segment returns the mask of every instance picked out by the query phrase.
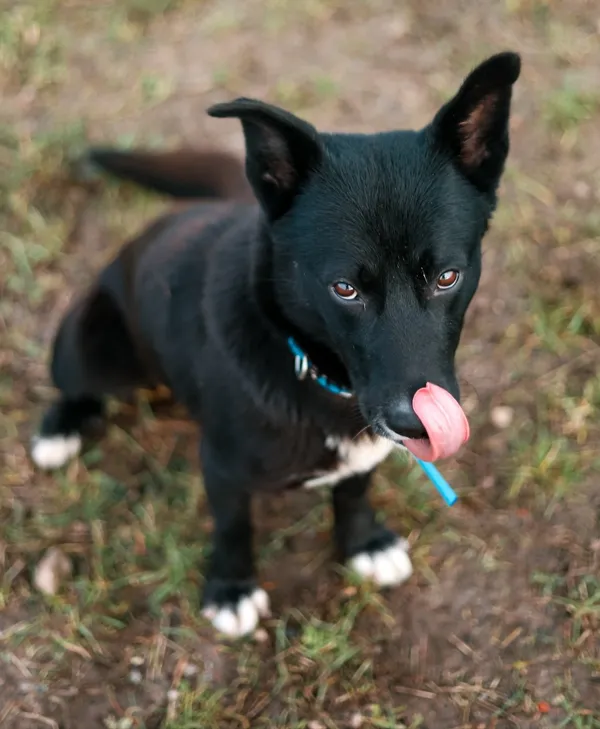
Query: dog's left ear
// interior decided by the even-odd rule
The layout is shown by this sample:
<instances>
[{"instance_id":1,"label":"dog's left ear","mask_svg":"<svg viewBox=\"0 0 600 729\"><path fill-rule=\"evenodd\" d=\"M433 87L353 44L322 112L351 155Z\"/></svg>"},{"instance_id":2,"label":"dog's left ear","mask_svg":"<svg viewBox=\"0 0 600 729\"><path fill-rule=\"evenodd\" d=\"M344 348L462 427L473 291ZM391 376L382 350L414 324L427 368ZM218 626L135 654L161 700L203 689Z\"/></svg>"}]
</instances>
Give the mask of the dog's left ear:
<instances>
[{"instance_id":1,"label":"dog's left ear","mask_svg":"<svg viewBox=\"0 0 600 729\"><path fill-rule=\"evenodd\" d=\"M246 173L254 192L270 219L277 219L290 208L294 198L313 170L317 168L322 158L322 147L317 130L307 122L280 108L252 99L240 98L231 102L214 105L207 110L210 116L221 118L239 118L242 124L246 145Z\"/></svg>"},{"instance_id":2,"label":"dog's left ear","mask_svg":"<svg viewBox=\"0 0 600 729\"><path fill-rule=\"evenodd\" d=\"M445 150L450 152L454 162L463 174L477 187L485 193L493 193L499 183L509 149L509 122L512 88L520 74L520 56L511 52L504 52L491 57L473 70L463 83L457 94L440 109L431 126L436 140Z\"/></svg>"}]
</instances>

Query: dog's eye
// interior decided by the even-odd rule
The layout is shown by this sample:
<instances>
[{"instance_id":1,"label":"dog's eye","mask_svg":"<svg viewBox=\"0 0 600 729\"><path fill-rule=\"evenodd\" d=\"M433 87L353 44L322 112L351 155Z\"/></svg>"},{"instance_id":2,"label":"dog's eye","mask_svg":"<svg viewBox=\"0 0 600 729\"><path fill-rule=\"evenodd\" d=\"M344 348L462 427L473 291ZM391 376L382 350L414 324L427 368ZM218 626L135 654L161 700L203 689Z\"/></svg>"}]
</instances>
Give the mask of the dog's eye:
<instances>
[{"instance_id":1,"label":"dog's eye","mask_svg":"<svg viewBox=\"0 0 600 729\"><path fill-rule=\"evenodd\" d=\"M358 293L354 287L348 283L343 281L339 281L332 285L333 290L338 297L346 301L350 301L356 299L358 295Z\"/></svg>"},{"instance_id":2,"label":"dog's eye","mask_svg":"<svg viewBox=\"0 0 600 729\"><path fill-rule=\"evenodd\" d=\"M447 270L440 275L437 280L436 284L438 290L445 291L450 289L454 287L457 283L459 279L460 275L458 271L454 270Z\"/></svg>"}]
</instances>

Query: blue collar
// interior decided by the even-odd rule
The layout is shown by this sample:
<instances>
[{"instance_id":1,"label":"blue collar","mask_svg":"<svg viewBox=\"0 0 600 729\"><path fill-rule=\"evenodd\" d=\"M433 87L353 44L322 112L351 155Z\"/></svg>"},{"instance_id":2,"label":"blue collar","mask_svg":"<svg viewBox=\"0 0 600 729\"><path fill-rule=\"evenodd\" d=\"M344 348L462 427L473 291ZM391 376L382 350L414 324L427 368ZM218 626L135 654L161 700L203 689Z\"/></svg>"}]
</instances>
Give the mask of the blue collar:
<instances>
[{"instance_id":1,"label":"blue collar","mask_svg":"<svg viewBox=\"0 0 600 729\"><path fill-rule=\"evenodd\" d=\"M345 398L349 398L353 396L352 392L333 383L324 375L318 373L318 371L308 358L306 354L299 346L291 336L287 341L289 348L295 359L294 364L295 373L298 380L304 380L307 374L319 385L331 393ZM432 463L425 462L415 457L415 459L432 482L448 506L452 506L457 501L457 495Z\"/></svg>"},{"instance_id":2,"label":"blue collar","mask_svg":"<svg viewBox=\"0 0 600 729\"><path fill-rule=\"evenodd\" d=\"M311 363L306 354L299 346L291 336L287 341L289 349L294 356L294 366L296 377L300 380L304 380L307 374L318 384L330 393L346 398L354 396L352 392L333 383L324 375L319 373L316 367Z\"/></svg>"}]
</instances>

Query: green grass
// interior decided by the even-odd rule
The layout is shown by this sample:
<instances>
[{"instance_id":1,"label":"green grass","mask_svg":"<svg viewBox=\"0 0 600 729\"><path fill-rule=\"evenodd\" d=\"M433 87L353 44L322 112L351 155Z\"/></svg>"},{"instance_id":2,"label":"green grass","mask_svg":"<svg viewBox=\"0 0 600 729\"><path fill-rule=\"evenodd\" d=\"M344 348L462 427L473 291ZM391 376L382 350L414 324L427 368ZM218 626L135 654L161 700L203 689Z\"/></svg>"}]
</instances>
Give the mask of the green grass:
<instances>
[{"instance_id":1,"label":"green grass","mask_svg":"<svg viewBox=\"0 0 600 729\"><path fill-rule=\"evenodd\" d=\"M596 149L592 143L583 159L575 142L581 129L600 124L600 96L569 81L556 85L556 68L585 71L594 62L577 23L596 23L595 16L564 22L557 7L543 0L510 0L501 11L507 34L519 38L524 23L528 39L522 95L534 94L536 74L548 72L554 91L537 99L544 123L521 105L516 144L486 250L494 249L494 272L481 291L490 301L464 336L470 354L465 364L475 374L463 392L476 400L472 439L462 461L439 466L462 498L447 511L430 483L407 458L392 458L377 476L373 498L379 515L411 540L415 576L405 588L382 595L331 562L331 510L325 490L305 501L268 499L278 516L266 515L256 553L260 579L269 573L276 615L247 641L219 644L199 611L211 525L197 468L195 436L175 412L175 425L159 417L142 394L134 411L111 402L111 425L105 438L61 472L49 476L33 471L25 450L35 420L52 396L45 369L49 330L67 296L165 205L160 199L98 177L89 200L70 180L69 162L87 145L88 134L124 145L164 145L172 131L152 117L177 88L176 75L163 67L139 69L139 56L151 43L178 44L185 26L196 28L198 57L213 86L184 113L194 114L213 95L251 92L327 123L365 123L390 128L389 108L380 118L355 116L352 109L379 92L379 73L385 75L392 7L384 2L269 1L264 8L178 0L132 0L86 4L39 0L10 4L0 26L0 81L14 122L0 127L0 661L0 722L17 729L27 720L18 712L33 697L41 712L36 727L60 722L64 685L82 692L77 698L83 706L108 693L101 720L107 729L350 729L441 729L442 711L453 712L454 725L503 728L530 722L541 728L597 729L600 725L586 681L599 676L600 595L589 528L575 517L580 500L591 506L599 468L600 378L597 365L600 330L595 261L600 253L600 219L594 207ZM127 81L95 77L89 118L70 121L68 99L82 90L73 87L73 51L88 45L97 61L125 64ZM488 639L501 622L515 572L528 567L535 564L529 595L524 593L513 643L495 652ZM46 549L56 545L72 560L73 572L56 595L43 597L33 590L31 576ZM481 36L438 51L444 67L465 71L499 40L483 24ZM457 650L438 629L447 593L461 606L451 635L472 636L474 655ZM252 54L236 58L254 28L253 44L278 47L276 75L266 55L264 84ZM445 33L411 4L407 12L406 53L420 33ZM72 235L74 221L89 202L101 240L90 245ZM313 48L309 42L330 27L344 30L336 59ZM349 47L363 53L370 83L345 75ZM415 72L445 97L449 85L414 53ZM513 424L503 432L491 427L489 413L498 403L514 409ZM116 118L104 119L103 103L111 93L136 103ZM536 660L554 680L551 696L537 695ZM141 684L130 683L127 662L132 654L145 658ZM499 384L484 372L497 359L511 376ZM224 48L210 63L204 55L203 33ZM292 53L299 32L306 34L307 54L301 59ZM497 593L486 595L477 578L491 574ZM567 193L583 180L591 192L585 200ZM30 694L2 694L27 681L36 686ZM472 558L472 584L457 568ZM510 318L495 308L504 296ZM368 54L383 48L371 69ZM480 606L490 625L477 624ZM398 120L402 120L403 96L398 92ZM527 517L521 532L514 520Z\"/></svg>"},{"instance_id":2,"label":"green grass","mask_svg":"<svg viewBox=\"0 0 600 729\"><path fill-rule=\"evenodd\" d=\"M237 718L235 713L223 709L223 701L224 691L215 691L205 686L195 690L184 684L171 702L171 717L167 716L164 726L167 729L218 729L224 725L224 721ZM243 716L238 717L240 726L244 726Z\"/></svg>"},{"instance_id":3,"label":"green grass","mask_svg":"<svg viewBox=\"0 0 600 729\"><path fill-rule=\"evenodd\" d=\"M300 81L289 79L279 81L274 90L274 103L299 113L307 111L337 97L339 93L339 87L334 79L324 74L318 74Z\"/></svg>"},{"instance_id":4,"label":"green grass","mask_svg":"<svg viewBox=\"0 0 600 729\"><path fill-rule=\"evenodd\" d=\"M3 268L6 291L11 296L25 296L33 307L38 306L48 293L60 285L61 281L52 268L59 258L68 235L68 223L64 216L70 209L56 188L60 185L55 173L85 146L83 125L75 124L60 130L28 137L6 134L3 142L11 161L4 172L2 183L2 201L0 209L0 262Z\"/></svg>"},{"instance_id":5,"label":"green grass","mask_svg":"<svg viewBox=\"0 0 600 729\"><path fill-rule=\"evenodd\" d=\"M280 661L278 666L280 686L285 686L289 678L291 668L300 665L310 678L305 683L309 690L303 692L321 708L328 693L334 684L341 683L339 688L353 691L356 684L360 685L360 690L367 692L372 689L371 677L372 667L369 661L361 660L361 649L351 641L349 633L353 625L353 615L350 621L343 615L334 623L328 623L314 618L302 621L299 639L293 643L285 638L285 624L281 626L278 641L278 647L281 652L288 655L287 659Z\"/></svg>"},{"instance_id":6,"label":"green grass","mask_svg":"<svg viewBox=\"0 0 600 729\"><path fill-rule=\"evenodd\" d=\"M56 10L57 4L56 0L38 0L30 3L17 3L3 13L3 21L0 27L0 67L15 85L29 86L37 90L44 89L61 81L65 70L62 57L62 43L65 37L55 31L48 34L45 30Z\"/></svg>"},{"instance_id":7,"label":"green grass","mask_svg":"<svg viewBox=\"0 0 600 729\"><path fill-rule=\"evenodd\" d=\"M565 716L557 725L561 729L600 729L600 715L598 712L582 707L580 699L580 694L577 688L574 684L572 678L568 677L566 679L557 681L557 695L554 702L556 706L562 710Z\"/></svg>"},{"instance_id":8,"label":"green grass","mask_svg":"<svg viewBox=\"0 0 600 729\"><path fill-rule=\"evenodd\" d=\"M156 104L162 102L170 96L173 90L170 82L156 74L144 74L141 79L141 91L142 99L144 104Z\"/></svg>"},{"instance_id":9,"label":"green grass","mask_svg":"<svg viewBox=\"0 0 600 729\"><path fill-rule=\"evenodd\" d=\"M545 122L553 129L564 133L575 128L584 122L590 120L594 114L600 107L600 93L592 91L584 91L568 86L566 86L551 93L545 100L543 115Z\"/></svg>"},{"instance_id":10,"label":"green grass","mask_svg":"<svg viewBox=\"0 0 600 729\"><path fill-rule=\"evenodd\" d=\"M540 297L532 299L532 318L534 334L538 337L540 344L557 354L562 355L581 347L583 338L592 339L600 335L600 311L595 303L587 299L578 300L574 297L566 302L550 297L546 300Z\"/></svg>"},{"instance_id":11,"label":"green grass","mask_svg":"<svg viewBox=\"0 0 600 729\"><path fill-rule=\"evenodd\" d=\"M162 15L166 12L176 10L181 4L181 0L126 0L123 5L127 12L134 17L146 20Z\"/></svg>"}]
</instances>

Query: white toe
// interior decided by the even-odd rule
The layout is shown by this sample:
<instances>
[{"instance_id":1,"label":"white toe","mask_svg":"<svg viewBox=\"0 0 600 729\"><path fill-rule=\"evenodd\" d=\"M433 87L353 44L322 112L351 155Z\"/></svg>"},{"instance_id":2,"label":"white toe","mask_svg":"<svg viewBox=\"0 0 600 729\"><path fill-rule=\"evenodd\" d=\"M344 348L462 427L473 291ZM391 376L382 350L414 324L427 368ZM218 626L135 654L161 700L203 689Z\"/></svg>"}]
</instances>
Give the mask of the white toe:
<instances>
[{"instance_id":1,"label":"white toe","mask_svg":"<svg viewBox=\"0 0 600 729\"><path fill-rule=\"evenodd\" d=\"M34 439L31 450L31 457L34 463L40 468L47 470L53 470L61 467L78 454L81 449L81 440L80 436L75 434L67 437L59 435L48 437L43 437L39 436Z\"/></svg>"},{"instance_id":2,"label":"white toe","mask_svg":"<svg viewBox=\"0 0 600 729\"><path fill-rule=\"evenodd\" d=\"M257 627L261 617L268 617L270 613L269 599L267 593L261 589L257 589L249 596L244 596L235 606L218 609L215 605L208 605L203 612L204 616L210 620L217 631L232 638L237 638L253 632Z\"/></svg>"},{"instance_id":3,"label":"white toe","mask_svg":"<svg viewBox=\"0 0 600 729\"><path fill-rule=\"evenodd\" d=\"M391 585L395 583L395 579L396 567L390 555L385 552L375 553L373 558L374 564L374 582L379 585Z\"/></svg>"},{"instance_id":4,"label":"white toe","mask_svg":"<svg viewBox=\"0 0 600 729\"><path fill-rule=\"evenodd\" d=\"M265 618L270 617L271 613L270 608L270 603L268 595L265 590L259 588L254 591L250 597L250 599L261 617Z\"/></svg>"},{"instance_id":5,"label":"white toe","mask_svg":"<svg viewBox=\"0 0 600 729\"><path fill-rule=\"evenodd\" d=\"M374 563L372 557L367 553L363 551L350 560L350 566L362 579L371 579L374 575Z\"/></svg>"},{"instance_id":6,"label":"white toe","mask_svg":"<svg viewBox=\"0 0 600 729\"><path fill-rule=\"evenodd\" d=\"M238 631L240 635L244 635L250 633L257 627L260 617L258 610L249 596L239 602L237 611L239 624Z\"/></svg>"},{"instance_id":7,"label":"white toe","mask_svg":"<svg viewBox=\"0 0 600 729\"><path fill-rule=\"evenodd\" d=\"M350 561L350 566L361 578L373 580L377 585L384 586L398 585L404 582L411 576L413 569L411 561L407 553L407 543L403 540L398 540L397 542L383 550L373 553L364 552L357 555Z\"/></svg>"},{"instance_id":8,"label":"white toe","mask_svg":"<svg viewBox=\"0 0 600 729\"><path fill-rule=\"evenodd\" d=\"M235 637L239 636L239 621L237 616L230 608L223 608L217 612L212 621L213 625L218 632Z\"/></svg>"}]
</instances>

